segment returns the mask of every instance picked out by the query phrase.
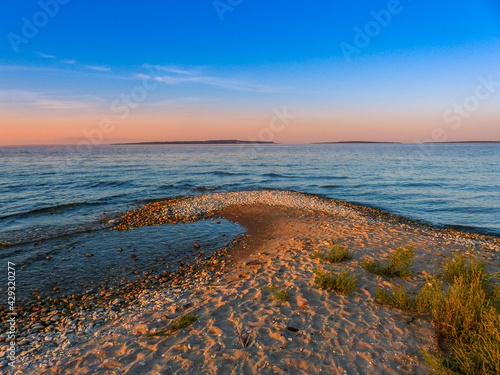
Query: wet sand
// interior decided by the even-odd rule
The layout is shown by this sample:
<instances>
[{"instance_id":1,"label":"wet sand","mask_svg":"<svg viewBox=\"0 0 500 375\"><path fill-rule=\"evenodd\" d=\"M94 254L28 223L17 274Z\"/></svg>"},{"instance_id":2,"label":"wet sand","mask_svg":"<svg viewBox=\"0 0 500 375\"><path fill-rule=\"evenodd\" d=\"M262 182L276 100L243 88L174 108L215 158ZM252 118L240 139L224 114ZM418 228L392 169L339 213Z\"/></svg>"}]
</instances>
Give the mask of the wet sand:
<instances>
[{"instance_id":1,"label":"wet sand","mask_svg":"<svg viewBox=\"0 0 500 375\"><path fill-rule=\"evenodd\" d=\"M465 252L471 245L493 273L500 270L498 239L434 228L367 209L326 201L339 209L305 209L294 204L273 204L256 202L218 206L209 214L240 223L247 228L246 236L225 254L212 260L212 264L225 266L220 271L212 270L213 275L184 288L177 285L163 288L148 288L146 284L129 305L110 305L114 312L113 318L98 318L103 312L77 311L75 319L84 324L92 324L91 328L77 334L68 331L63 324L57 332L37 331L37 335L51 337L38 347L25 345L25 353L18 357L17 373L44 374L300 374L427 374L428 370L421 360L421 350L432 351L436 349L436 339L430 317L414 317L398 310L377 304L374 290L388 286L391 281L403 285L410 293L416 293L425 280L425 274L437 270L454 251ZM416 250L412 276L404 279L390 279L370 274L361 267L361 259L382 259L388 257L395 247L412 243ZM316 288L313 271L319 267L336 271L346 268L358 275L357 289L347 296ZM326 251L329 245L338 241L349 249L353 258L343 263L332 265L310 257L315 250ZM145 334L166 328L180 314L195 314L200 319L191 326L166 337L149 337ZM268 292L261 289L271 283L284 286L290 297L287 302L271 301ZM299 195L300 200L309 199L313 208L325 200ZM155 213L166 212L163 205Z\"/></svg>"}]
</instances>

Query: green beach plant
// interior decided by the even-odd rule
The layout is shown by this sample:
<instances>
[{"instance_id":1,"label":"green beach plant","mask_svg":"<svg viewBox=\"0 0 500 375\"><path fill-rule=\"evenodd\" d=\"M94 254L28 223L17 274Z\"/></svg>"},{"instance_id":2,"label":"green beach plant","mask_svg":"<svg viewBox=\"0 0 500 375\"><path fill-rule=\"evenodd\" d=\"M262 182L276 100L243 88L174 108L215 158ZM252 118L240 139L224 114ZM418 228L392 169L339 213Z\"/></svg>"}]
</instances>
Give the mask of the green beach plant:
<instances>
[{"instance_id":1,"label":"green beach plant","mask_svg":"<svg viewBox=\"0 0 500 375\"><path fill-rule=\"evenodd\" d=\"M469 249L467 258L465 254L456 253L454 257L447 259L443 267L443 275L446 281L451 283L457 278L462 278L465 280L471 281L477 278L485 279L487 275L485 268L486 263L474 259L474 249Z\"/></svg>"},{"instance_id":2,"label":"green beach plant","mask_svg":"<svg viewBox=\"0 0 500 375\"><path fill-rule=\"evenodd\" d=\"M356 275L351 275L347 269L344 269L337 275L332 272L328 274L322 269L316 269L315 272L315 282L318 287L322 289L330 289L342 294L347 294L351 292L356 289L356 285L357 279Z\"/></svg>"},{"instance_id":3,"label":"green beach plant","mask_svg":"<svg viewBox=\"0 0 500 375\"><path fill-rule=\"evenodd\" d=\"M500 316L499 305L500 301L486 287L485 279L476 273L472 278L459 276L455 278L447 291L441 290L436 292L431 300L430 312L435 320L438 335L444 339L447 355L441 358L428 354L427 359L430 364L438 362L442 366L454 371L465 374L500 374Z\"/></svg>"},{"instance_id":4,"label":"green beach plant","mask_svg":"<svg viewBox=\"0 0 500 375\"><path fill-rule=\"evenodd\" d=\"M269 286L266 286L261 288L262 290L270 292L270 300L276 300L281 302L285 302L289 300L289 296L284 287L280 286L276 287L272 282Z\"/></svg>"},{"instance_id":5,"label":"green beach plant","mask_svg":"<svg viewBox=\"0 0 500 375\"><path fill-rule=\"evenodd\" d=\"M486 270L485 263L474 258L473 250L469 250L469 257L458 253L452 258L447 260L444 265L442 275L449 284L449 288L445 290L437 287L431 288L434 292L430 301L430 312L435 320L438 334L444 341L448 349L445 356L426 354L426 360L437 372L440 367L463 374L500 374L500 286L491 280L498 277L498 273L492 274Z\"/></svg>"},{"instance_id":6,"label":"green beach plant","mask_svg":"<svg viewBox=\"0 0 500 375\"><path fill-rule=\"evenodd\" d=\"M149 333L145 335L149 337L160 336L166 337L179 330L186 328L190 326L198 320L198 316L187 314L181 315L176 319L172 323L166 330L159 331L154 333Z\"/></svg>"},{"instance_id":7,"label":"green beach plant","mask_svg":"<svg viewBox=\"0 0 500 375\"><path fill-rule=\"evenodd\" d=\"M436 276L430 276L427 280L426 285L423 287L415 298L410 298L404 290L402 286L391 285L390 291L383 289L376 289L376 296L379 303L391 306L415 314L421 314L429 309L431 303L431 299L433 295L433 290L437 287L438 289L441 284Z\"/></svg>"},{"instance_id":8,"label":"green beach plant","mask_svg":"<svg viewBox=\"0 0 500 375\"><path fill-rule=\"evenodd\" d=\"M410 244L409 246L397 248L390 257L390 258L382 263L376 262L372 260L364 260L361 265L366 270L371 273L389 277L405 277L411 275L411 263L412 265L415 250Z\"/></svg>"},{"instance_id":9,"label":"green beach plant","mask_svg":"<svg viewBox=\"0 0 500 375\"><path fill-rule=\"evenodd\" d=\"M424 359L429 367L437 374L500 374L500 286L492 280L498 277L498 273L492 274L487 271L484 263L475 259L470 255L467 260L463 254L456 254L454 258L446 260L440 275L429 276L415 299L410 299L401 287L391 287L391 291L377 290L377 299L382 303L415 313L426 313L432 316L438 339L438 345L441 350L437 353L423 352ZM443 283L440 277L445 280L447 284Z\"/></svg>"},{"instance_id":10,"label":"green beach plant","mask_svg":"<svg viewBox=\"0 0 500 375\"><path fill-rule=\"evenodd\" d=\"M398 308L403 310L412 312L414 309L414 301L410 300L406 292L404 291L402 286L396 286L392 285L389 292L384 289L376 289L376 295L378 302L387 305Z\"/></svg>"},{"instance_id":11,"label":"green beach plant","mask_svg":"<svg viewBox=\"0 0 500 375\"><path fill-rule=\"evenodd\" d=\"M332 263L338 263L352 258L349 253L348 249L337 243L331 246L330 246L327 253L316 251L312 253L312 258L316 259L320 259L327 262Z\"/></svg>"}]
</instances>

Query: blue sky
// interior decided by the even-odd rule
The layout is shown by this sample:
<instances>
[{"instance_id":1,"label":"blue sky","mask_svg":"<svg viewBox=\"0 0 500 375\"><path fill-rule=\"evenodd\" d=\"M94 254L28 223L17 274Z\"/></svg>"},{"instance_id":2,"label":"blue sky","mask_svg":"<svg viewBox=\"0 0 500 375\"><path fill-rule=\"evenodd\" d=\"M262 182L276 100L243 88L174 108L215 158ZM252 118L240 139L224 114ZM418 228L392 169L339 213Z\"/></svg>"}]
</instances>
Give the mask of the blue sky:
<instances>
[{"instance_id":1,"label":"blue sky","mask_svg":"<svg viewBox=\"0 0 500 375\"><path fill-rule=\"evenodd\" d=\"M355 1L336 0L313 3L292 1L257 2L248 0L184 1L103 2L75 0L23 1L5 0L0 6L0 127L6 143L51 143L81 136L82 130L95 128L103 116L117 116L110 106L146 79L159 84L123 118L113 119L119 127L105 137L111 139L154 140L158 138L218 138L251 136L267 125L274 109L286 107L298 117L287 131L276 135L276 141L288 142L357 139L417 141L426 138L435 127L443 126L443 114L455 103L461 103L474 92L480 76L500 81L500 4L494 0L432 2L427 0ZM468 124L448 133L450 141L475 136L500 138L498 130L500 88L461 121ZM359 30L365 33L363 46L355 41ZM51 118L60 125L48 129ZM346 56L345 45L356 49ZM26 20L35 26L26 28Z\"/></svg>"}]
</instances>

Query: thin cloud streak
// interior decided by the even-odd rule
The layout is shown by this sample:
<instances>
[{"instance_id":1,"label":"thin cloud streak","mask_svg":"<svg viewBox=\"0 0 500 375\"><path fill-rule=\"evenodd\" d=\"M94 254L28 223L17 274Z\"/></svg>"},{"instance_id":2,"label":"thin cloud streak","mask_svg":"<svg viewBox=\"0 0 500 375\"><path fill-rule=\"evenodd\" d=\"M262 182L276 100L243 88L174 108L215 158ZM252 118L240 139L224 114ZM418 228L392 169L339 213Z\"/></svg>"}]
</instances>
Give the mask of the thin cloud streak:
<instances>
[{"instance_id":1,"label":"thin cloud streak","mask_svg":"<svg viewBox=\"0 0 500 375\"><path fill-rule=\"evenodd\" d=\"M164 66L144 64L144 68L154 69L162 73L166 72L171 74L164 75L148 74L137 74L136 77L142 79L152 79L170 85L194 84L198 84L222 88L231 90L269 93L282 92L283 90L270 85L256 84L248 82L218 77L208 76L202 75L196 71L193 71L170 66Z\"/></svg>"},{"instance_id":2,"label":"thin cloud streak","mask_svg":"<svg viewBox=\"0 0 500 375\"><path fill-rule=\"evenodd\" d=\"M92 107L91 104L84 101L76 100L67 100L55 99L48 96L47 93L25 91L19 90L10 90L6 91L0 91L0 107L5 107L10 108L13 106L26 106L39 109L60 110L88 109Z\"/></svg>"},{"instance_id":3,"label":"thin cloud streak","mask_svg":"<svg viewBox=\"0 0 500 375\"><path fill-rule=\"evenodd\" d=\"M208 99L195 97L178 97L180 98L169 99L163 100L159 102L145 104L146 106L155 107L180 107L192 105L196 105L213 103L218 100L212 98Z\"/></svg>"},{"instance_id":4,"label":"thin cloud streak","mask_svg":"<svg viewBox=\"0 0 500 375\"><path fill-rule=\"evenodd\" d=\"M162 71L164 72L177 74L184 75L195 75L200 74L196 71L192 71L180 68L176 66L165 66L159 65L143 64L142 67L145 68L152 68L157 70L158 71Z\"/></svg>"},{"instance_id":5,"label":"thin cloud streak","mask_svg":"<svg viewBox=\"0 0 500 375\"><path fill-rule=\"evenodd\" d=\"M45 54L41 52L38 52L38 55L43 58L50 59L55 59L56 57L57 56Z\"/></svg>"},{"instance_id":6,"label":"thin cloud streak","mask_svg":"<svg viewBox=\"0 0 500 375\"><path fill-rule=\"evenodd\" d=\"M105 66L101 66L85 65L85 68L96 71L101 72L106 72L111 70L111 68Z\"/></svg>"}]
</instances>

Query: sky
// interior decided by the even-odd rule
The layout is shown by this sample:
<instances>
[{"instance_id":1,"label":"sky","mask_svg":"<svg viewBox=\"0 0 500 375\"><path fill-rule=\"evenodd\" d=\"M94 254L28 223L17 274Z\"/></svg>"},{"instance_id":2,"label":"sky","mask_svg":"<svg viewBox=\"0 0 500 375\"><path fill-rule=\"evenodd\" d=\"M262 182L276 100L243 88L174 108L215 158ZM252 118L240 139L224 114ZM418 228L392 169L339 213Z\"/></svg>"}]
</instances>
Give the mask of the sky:
<instances>
[{"instance_id":1,"label":"sky","mask_svg":"<svg viewBox=\"0 0 500 375\"><path fill-rule=\"evenodd\" d=\"M500 140L500 0L453 1L407 0L373 1L339 0L321 1L179 0L134 2L84 0L4 0L0 5L0 145L94 143L230 139L299 143L359 140L409 142L481 140Z\"/></svg>"}]
</instances>

